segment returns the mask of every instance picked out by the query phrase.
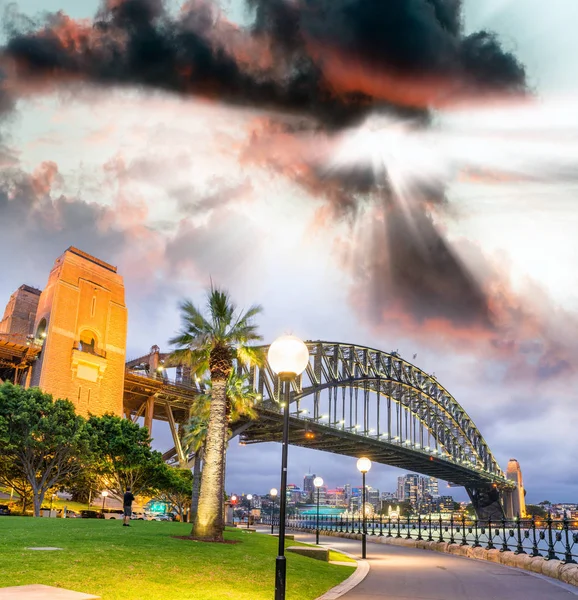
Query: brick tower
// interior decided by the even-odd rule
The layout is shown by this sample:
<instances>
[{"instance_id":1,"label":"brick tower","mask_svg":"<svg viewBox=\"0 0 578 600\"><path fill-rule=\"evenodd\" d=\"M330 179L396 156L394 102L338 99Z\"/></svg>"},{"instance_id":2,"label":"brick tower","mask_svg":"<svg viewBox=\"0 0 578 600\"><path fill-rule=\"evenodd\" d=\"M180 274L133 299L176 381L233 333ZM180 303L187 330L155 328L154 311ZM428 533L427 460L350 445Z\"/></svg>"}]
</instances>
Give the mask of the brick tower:
<instances>
[{"instance_id":1,"label":"brick tower","mask_svg":"<svg viewBox=\"0 0 578 600\"><path fill-rule=\"evenodd\" d=\"M0 333L15 335L25 337L33 333L33 330L37 308L41 291L26 285L21 285L11 296L5 310L3 319L0 322Z\"/></svg>"},{"instance_id":2,"label":"brick tower","mask_svg":"<svg viewBox=\"0 0 578 600\"><path fill-rule=\"evenodd\" d=\"M40 296L34 329L36 339L43 340L43 348L39 359L34 366L31 383L57 398L66 398L74 403L80 415L112 413L121 416L123 407L124 370L127 328L127 310L125 306L123 281L116 268L71 246L55 262L46 287Z\"/></svg>"}]
</instances>

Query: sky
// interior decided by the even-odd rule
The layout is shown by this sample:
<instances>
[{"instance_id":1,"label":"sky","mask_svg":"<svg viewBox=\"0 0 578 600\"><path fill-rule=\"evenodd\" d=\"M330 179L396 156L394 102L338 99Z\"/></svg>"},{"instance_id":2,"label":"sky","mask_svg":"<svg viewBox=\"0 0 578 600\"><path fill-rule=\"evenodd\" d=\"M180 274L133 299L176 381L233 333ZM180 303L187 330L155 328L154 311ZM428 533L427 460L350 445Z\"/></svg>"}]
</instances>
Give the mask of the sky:
<instances>
[{"instance_id":1,"label":"sky","mask_svg":"<svg viewBox=\"0 0 578 600\"><path fill-rule=\"evenodd\" d=\"M394 13L372 14L363 0L351 2L355 12L345 19L341 0L328 7L321 25L314 12L294 10L300 3L255 2L256 12L233 0L217 5L198 0L182 8L174 1L167 16L157 15L157 0L110 0L110 38L90 26L101 3L79 0L20 0L11 11L2 53L0 238L17 260L4 261L0 277L0 304L22 283L43 288L54 260L72 244L117 266L124 277L129 314L128 359L145 354L154 343L164 350L179 326L178 302L187 297L200 304L210 279L227 288L242 308L258 302L265 308L258 324L266 342L289 330L305 339L335 340L399 352L436 377L472 417L504 470L510 457L520 461L529 501L578 501L576 378L578 291L577 190L578 118L574 113L578 83L578 40L570 27L578 15L575 0L464 0L462 31L452 22L451 0L421 0L411 4L420 10L401 23L416 28L416 38L398 36L386 27ZM240 446L233 440L227 458L227 492L262 494L279 483L280 445ZM310 469L332 486L356 482L355 459L291 447L289 481L299 484ZM190 71L156 59L166 51L138 20L146 7L154 24L163 18L193 34ZM384 491L394 491L399 469L376 464L367 483ZM155 446L165 450L171 442L165 426L154 424ZM483 30L494 31L499 42L476 46L474 35ZM105 51L115 44L132 59L113 61ZM97 50L78 59L84 35ZM113 13L133 3L141 12ZM409 38L421 40L418 48L405 43Z\"/></svg>"}]
</instances>

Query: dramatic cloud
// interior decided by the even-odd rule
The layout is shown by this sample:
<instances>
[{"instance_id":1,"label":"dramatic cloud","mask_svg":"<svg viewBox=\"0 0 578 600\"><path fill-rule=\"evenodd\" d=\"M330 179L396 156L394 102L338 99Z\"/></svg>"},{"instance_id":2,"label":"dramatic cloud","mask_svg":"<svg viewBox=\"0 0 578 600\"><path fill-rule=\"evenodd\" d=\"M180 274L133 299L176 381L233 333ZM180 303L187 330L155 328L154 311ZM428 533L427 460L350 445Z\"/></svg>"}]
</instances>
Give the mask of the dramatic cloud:
<instances>
[{"instance_id":1,"label":"dramatic cloud","mask_svg":"<svg viewBox=\"0 0 578 600\"><path fill-rule=\"evenodd\" d=\"M324 132L329 143L334 130L360 123L368 114L377 112L412 118L416 127L428 125L430 107L461 102L485 95L519 95L525 91L525 72L514 56L502 49L494 34L484 31L464 36L461 21L461 3L455 0L432 0L375 2L371 0L298 2L250 0L256 15L252 30L244 31L225 20L210 3L198 1L185 4L177 17L171 16L161 0L121 0L105 3L93 23L73 21L61 13L49 17L46 22L20 32L16 23L4 53L9 82L50 86L85 81L105 85L138 85L300 115L306 120L289 123L273 119L277 145L279 136L299 147L298 135ZM311 192L337 203L340 215L351 217L369 198L384 205L387 248L376 244L369 285L379 287L384 279L383 256L387 256L389 271L387 279L407 311L419 317L424 310L436 317L475 321L488 321L486 298L431 220L429 204L444 204L444 182L420 184L403 194L413 196L409 215L402 204L406 202L391 181L381 182L366 165L327 171L319 157L293 156L282 170ZM268 157L266 166L280 167ZM259 141L253 132L253 145Z\"/></svg>"}]
</instances>

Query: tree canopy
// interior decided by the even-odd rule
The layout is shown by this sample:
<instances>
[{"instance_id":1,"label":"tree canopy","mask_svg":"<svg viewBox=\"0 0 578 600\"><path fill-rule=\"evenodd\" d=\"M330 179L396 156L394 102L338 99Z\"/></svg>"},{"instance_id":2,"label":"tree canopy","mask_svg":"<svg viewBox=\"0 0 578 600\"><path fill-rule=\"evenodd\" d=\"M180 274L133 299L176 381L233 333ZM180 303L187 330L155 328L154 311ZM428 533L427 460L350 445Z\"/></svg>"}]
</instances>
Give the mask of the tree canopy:
<instances>
[{"instance_id":1,"label":"tree canopy","mask_svg":"<svg viewBox=\"0 0 578 600\"><path fill-rule=\"evenodd\" d=\"M129 420L109 414L99 417L90 417L87 423L87 428L92 440L95 458L94 463L96 470L99 474L105 487L111 491L113 495L120 499L127 488L131 488L132 492L135 496L144 493L152 493L160 487L165 476L167 467L163 460L160 452L151 449L151 441L148 430Z\"/></svg>"},{"instance_id":2,"label":"tree canopy","mask_svg":"<svg viewBox=\"0 0 578 600\"><path fill-rule=\"evenodd\" d=\"M66 400L54 400L51 395L43 393L39 388L25 389L7 382L0 386L0 460L3 464L2 471L5 477L13 477L15 483L25 481L31 486L35 517L39 515L40 509L47 491L73 477L86 467L92 458L90 436L86 428L86 421L75 413L74 405Z\"/></svg>"}]
</instances>

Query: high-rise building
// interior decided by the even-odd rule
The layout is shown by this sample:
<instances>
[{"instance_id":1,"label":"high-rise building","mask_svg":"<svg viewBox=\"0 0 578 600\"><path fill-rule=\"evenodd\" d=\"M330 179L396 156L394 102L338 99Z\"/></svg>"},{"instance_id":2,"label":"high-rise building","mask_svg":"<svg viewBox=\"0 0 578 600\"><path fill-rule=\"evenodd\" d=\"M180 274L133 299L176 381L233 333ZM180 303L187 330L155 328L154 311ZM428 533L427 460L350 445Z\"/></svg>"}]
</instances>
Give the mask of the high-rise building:
<instances>
[{"instance_id":1,"label":"high-rise building","mask_svg":"<svg viewBox=\"0 0 578 600\"><path fill-rule=\"evenodd\" d=\"M380 508L380 490L368 487L366 491L366 502L370 504L377 510Z\"/></svg>"},{"instance_id":2,"label":"high-rise building","mask_svg":"<svg viewBox=\"0 0 578 600\"><path fill-rule=\"evenodd\" d=\"M344 488L336 488L334 489L328 489L325 494L325 504L332 506L346 506Z\"/></svg>"},{"instance_id":3,"label":"high-rise building","mask_svg":"<svg viewBox=\"0 0 578 600\"><path fill-rule=\"evenodd\" d=\"M316 478L316 474L308 474L304 476L303 487L303 495L305 501L311 501L313 497L313 492L315 491L314 480Z\"/></svg>"},{"instance_id":4,"label":"high-rise building","mask_svg":"<svg viewBox=\"0 0 578 600\"><path fill-rule=\"evenodd\" d=\"M400 476L397 480L397 486L396 497L399 501L403 501L404 500L405 492L405 480L404 476Z\"/></svg>"},{"instance_id":5,"label":"high-rise building","mask_svg":"<svg viewBox=\"0 0 578 600\"><path fill-rule=\"evenodd\" d=\"M449 512L453 511L454 505L454 500L452 496L439 496L436 502L437 508L439 512Z\"/></svg>"},{"instance_id":6,"label":"high-rise building","mask_svg":"<svg viewBox=\"0 0 578 600\"><path fill-rule=\"evenodd\" d=\"M413 474L408 474L398 478L397 497L398 501L409 501L413 506L418 507L424 504L429 505L432 498L438 496L438 482L436 478L425 477Z\"/></svg>"},{"instance_id":7,"label":"high-rise building","mask_svg":"<svg viewBox=\"0 0 578 600\"><path fill-rule=\"evenodd\" d=\"M437 497L439 494L439 488L438 481L435 477L430 477L429 479L428 477L427 489L427 493L428 493L433 497Z\"/></svg>"},{"instance_id":8,"label":"high-rise building","mask_svg":"<svg viewBox=\"0 0 578 600\"><path fill-rule=\"evenodd\" d=\"M346 484L343 489L344 489L344 505L349 506L352 494L352 488L351 484Z\"/></svg>"}]
</instances>

